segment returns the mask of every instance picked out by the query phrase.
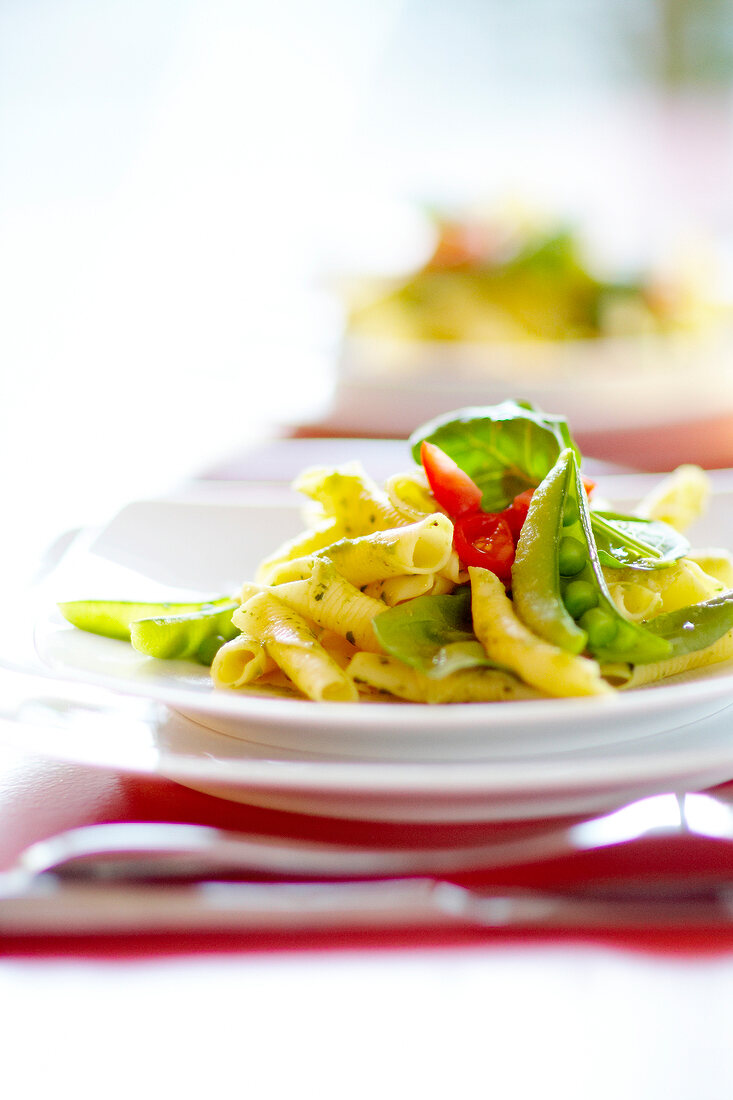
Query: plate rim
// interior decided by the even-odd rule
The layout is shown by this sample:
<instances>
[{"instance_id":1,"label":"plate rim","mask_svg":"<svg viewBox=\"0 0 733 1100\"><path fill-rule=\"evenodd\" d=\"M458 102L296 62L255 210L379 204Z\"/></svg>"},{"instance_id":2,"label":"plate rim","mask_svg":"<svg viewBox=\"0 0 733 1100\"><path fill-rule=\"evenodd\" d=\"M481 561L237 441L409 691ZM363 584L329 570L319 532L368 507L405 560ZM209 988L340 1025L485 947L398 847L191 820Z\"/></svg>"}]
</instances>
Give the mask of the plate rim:
<instances>
[{"instance_id":1,"label":"plate rim","mask_svg":"<svg viewBox=\"0 0 733 1100\"><path fill-rule=\"evenodd\" d=\"M126 759L111 765L108 751L79 761L80 752L70 752L68 742L58 745L59 728L36 722L14 722L0 717L0 736L4 742L28 748L28 731L40 734L42 749L57 758L106 768L112 766L134 774L156 775L174 780L202 780L218 786L250 786L256 790L385 795L421 795L507 798L572 792L615 790L622 783L645 781L658 777L671 782L693 771L730 765L733 778L733 739L723 744L661 746L660 739L688 728L727 720L733 702L719 712L647 740L654 751L639 756L637 740L615 746L618 760L602 754L578 758L573 752L552 759L530 760L466 761L334 760L313 753L290 759L245 756L221 757L211 752L195 757L186 752L175 754L157 742L143 762ZM228 737L213 730L218 738ZM213 732L201 727L202 734Z\"/></svg>"}]
</instances>

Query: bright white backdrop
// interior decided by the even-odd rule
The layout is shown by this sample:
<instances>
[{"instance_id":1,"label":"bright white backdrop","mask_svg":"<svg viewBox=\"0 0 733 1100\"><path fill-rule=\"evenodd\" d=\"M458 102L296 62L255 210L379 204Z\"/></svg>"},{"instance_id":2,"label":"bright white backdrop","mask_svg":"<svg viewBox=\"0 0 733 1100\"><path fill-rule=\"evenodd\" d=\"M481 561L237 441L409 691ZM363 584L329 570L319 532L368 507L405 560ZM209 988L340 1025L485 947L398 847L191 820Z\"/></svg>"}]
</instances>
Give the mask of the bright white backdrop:
<instances>
[{"instance_id":1,"label":"bright white backdrop","mask_svg":"<svg viewBox=\"0 0 733 1100\"><path fill-rule=\"evenodd\" d=\"M587 223L620 258L702 212L727 227L731 153L728 94L658 103L623 43L647 33L651 4L526 0L512 6L464 0L345 0L280 0L272 5L245 0L5 0L0 7L0 465L7 525L2 561L23 560L63 526L102 519L127 499L157 491L283 423L312 418L327 404L333 378L334 314L321 291L323 273L354 263L384 268L419 246L404 204L417 200L470 198L516 189Z\"/></svg>"}]
</instances>

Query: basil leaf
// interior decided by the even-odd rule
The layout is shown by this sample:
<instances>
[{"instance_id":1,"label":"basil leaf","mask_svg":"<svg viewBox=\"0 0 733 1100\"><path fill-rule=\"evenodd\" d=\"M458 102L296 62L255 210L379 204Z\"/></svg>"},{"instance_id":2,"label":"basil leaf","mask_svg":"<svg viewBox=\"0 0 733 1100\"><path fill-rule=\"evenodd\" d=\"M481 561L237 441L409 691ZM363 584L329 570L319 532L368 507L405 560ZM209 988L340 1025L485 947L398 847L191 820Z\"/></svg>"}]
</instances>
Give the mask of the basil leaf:
<instances>
[{"instance_id":1,"label":"basil leaf","mask_svg":"<svg viewBox=\"0 0 733 1100\"><path fill-rule=\"evenodd\" d=\"M729 591L706 601L660 615L643 624L646 630L666 639L672 647L672 656L684 655L708 647L733 628L733 592Z\"/></svg>"},{"instance_id":2,"label":"basil leaf","mask_svg":"<svg viewBox=\"0 0 733 1100\"><path fill-rule=\"evenodd\" d=\"M374 631L384 651L431 678L439 679L461 669L475 667L498 667L487 656L472 629L470 588L465 587L452 594L422 596L398 605L378 615L373 621Z\"/></svg>"},{"instance_id":3,"label":"basil leaf","mask_svg":"<svg viewBox=\"0 0 733 1100\"><path fill-rule=\"evenodd\" d=\"M591 523L601 564L613 568L630 567L647 570L666 567L689 551L690 544L686 538L666 523L612 512L591 512Z\"/></svg>"},{"instance_id":4,"label":"basil leaf","mask_svg":"<svg viewBox=\"0 0 733 1100\"><path fill-rule=\"evenodd\" d=\"M479 485L483 493L482 506L485 511L500 511L525 489L537 486L552 468L561 452L569 446L581 460L566 423L561 417L544 414L527 403L507 401L494 406L465 408L437 418L418 428L409 439L414 460L420 462L420 444L426 439L440 447Z\"/></svg>"}]
</instances>

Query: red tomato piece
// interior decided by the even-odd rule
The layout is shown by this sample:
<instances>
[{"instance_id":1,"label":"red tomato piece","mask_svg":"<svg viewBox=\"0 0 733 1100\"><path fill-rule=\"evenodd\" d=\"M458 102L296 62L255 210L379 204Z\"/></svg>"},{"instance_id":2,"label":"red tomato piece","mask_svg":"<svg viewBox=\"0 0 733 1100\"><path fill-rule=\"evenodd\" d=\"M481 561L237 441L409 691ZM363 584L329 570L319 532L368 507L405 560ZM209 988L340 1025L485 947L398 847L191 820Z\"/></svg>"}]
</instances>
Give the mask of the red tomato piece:
<instances>
[{"instance_id":1,"label":"red tomato piece","mask_svg":"<svg viewBox=\"0 0 733 1100\"><path fill-rule=\"evenodd\" d=\"M507 521L513 536L515 543L518 539L527 514L534 489L528 489L516 496L511 504L501 513Z\"/></svg>"},{"instance_id":2,"label":"red tomato piece","mask_svg":"<svg viewBox=\"0 0 733 1100\"><path fill-rule=\"evenodd\" d=\"M454 526L454 545L460 559L466 565L483 567L496 574L506 586L511 582L511 569L515 554L515 546L511 529L503 514L476 512L459 515Z\"/></svg>"},{"instance_id":3,"label":"red tomato piece","mask_svg":"<svg viewBox=\"0 0 733 1100\"><path fill-rule=\"evenodd\" d=\"M596 485L595 481L585 476L582 476L582 480L588 499L590 497Z\"/></svg>"},{"instance_id":4,"label":"red tomato piece","mask_svg":"<svg viewBox=\"0 0 733 1100\"><path fill-rule=\"evenodd\" d=\"M470 477L442 449L424 439L421 445L420 457L429 484L434 497L450 516L459 516L466 512L474 511L479 508L483 492Z\"/></svg>"}]
</instances>

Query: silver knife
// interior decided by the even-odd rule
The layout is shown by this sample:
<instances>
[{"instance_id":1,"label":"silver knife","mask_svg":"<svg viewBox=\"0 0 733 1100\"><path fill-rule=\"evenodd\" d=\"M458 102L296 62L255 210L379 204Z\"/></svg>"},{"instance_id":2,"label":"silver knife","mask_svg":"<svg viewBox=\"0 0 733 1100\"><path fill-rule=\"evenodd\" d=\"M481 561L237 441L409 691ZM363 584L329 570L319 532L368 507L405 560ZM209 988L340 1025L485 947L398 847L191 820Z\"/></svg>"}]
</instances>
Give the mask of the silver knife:
<instances>
[{"instance_id":1,"label":"silver knife","mask_svg":"<svg viewBox=\"0 0 733 1100\"><path fill-rule=\"evenodd\" d=\"M617 894L607 896L553 893L535 890L477 890L430 878L417 878L340 882L212 882L181 885L106 885L62 880L50 873L30 877L18 871L0 874L0 935L85 935L163 932L300 932L440 927L497 929L590 930L640 929L679 930L733 927L733 891L729 885L694 896Z\"/></svg>"}]
</instances>

